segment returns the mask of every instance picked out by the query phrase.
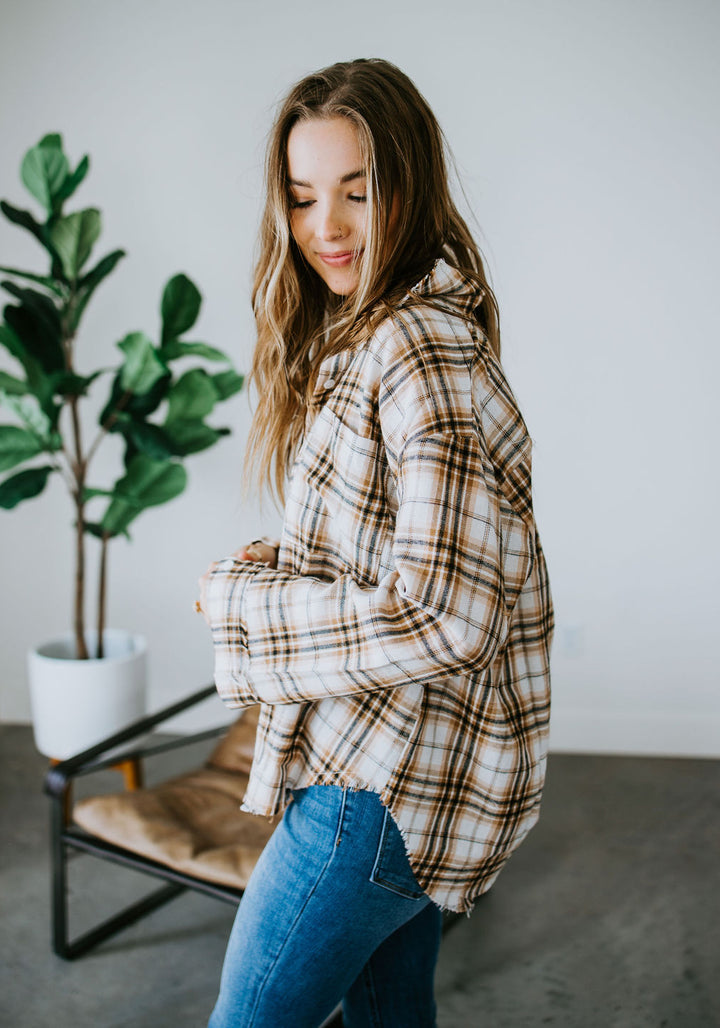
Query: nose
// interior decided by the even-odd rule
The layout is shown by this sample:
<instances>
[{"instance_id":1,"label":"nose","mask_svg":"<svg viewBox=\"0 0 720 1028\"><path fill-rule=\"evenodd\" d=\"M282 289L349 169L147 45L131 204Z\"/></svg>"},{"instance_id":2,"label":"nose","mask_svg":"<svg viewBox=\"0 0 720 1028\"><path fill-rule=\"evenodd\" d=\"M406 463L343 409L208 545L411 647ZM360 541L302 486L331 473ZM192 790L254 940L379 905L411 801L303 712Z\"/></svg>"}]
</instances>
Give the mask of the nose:
<instances>
[{"instance_id":1,"label":"nose","mask_svg":"<svg viewBox=\"0 0 720 1028\"><path fill-rule=\"evenodd\" d=\"M347 227L341 211L337 205L332 203L328 203L322 206L318 205L318 219L316 225L316 234L318 238L324 242L327 242L343 238L347 233Z\"/></svg>"}]
</instances>

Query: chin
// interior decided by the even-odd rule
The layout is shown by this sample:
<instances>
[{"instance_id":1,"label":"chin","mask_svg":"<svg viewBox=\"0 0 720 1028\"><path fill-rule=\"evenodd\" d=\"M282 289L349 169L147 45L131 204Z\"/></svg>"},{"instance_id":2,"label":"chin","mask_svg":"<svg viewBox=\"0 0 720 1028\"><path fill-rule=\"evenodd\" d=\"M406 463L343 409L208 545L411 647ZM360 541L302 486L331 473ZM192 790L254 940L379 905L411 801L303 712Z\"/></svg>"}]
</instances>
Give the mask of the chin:
<instances>
[{"instance_id":1,"label":"chin","mask_svg":"<svg viewBox=\"0 0 720 1028\"><path fill-rule=\"evenodd\" d=\"M347 296L356 291L359 281L359 276L355 274L349 274L347 275L323 275L321 276L329 290L336 295L341 296Z\"/></svg>"}]
</instances>

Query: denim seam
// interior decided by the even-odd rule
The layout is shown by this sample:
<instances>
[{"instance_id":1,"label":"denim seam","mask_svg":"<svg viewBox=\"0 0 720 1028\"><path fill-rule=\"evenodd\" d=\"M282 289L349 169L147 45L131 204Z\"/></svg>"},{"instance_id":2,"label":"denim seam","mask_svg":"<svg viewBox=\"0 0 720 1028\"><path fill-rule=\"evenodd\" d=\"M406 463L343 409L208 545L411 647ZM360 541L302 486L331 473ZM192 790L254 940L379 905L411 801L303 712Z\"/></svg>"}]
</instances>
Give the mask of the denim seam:
<instances>
[{"instance_id":1,"label":"denim seam","mask_svg":"<svg viewBox=\"0 0 720 1028\"><path fill-rule=\"evenodd\" d=\"M347 800L347 788L343 786L340 809L338 820L338 825L334 842L333 848L330 859L332 859L336 848L340 843L344 826Z\"/></svg>"},{"instance_id":2,"label":"denim seam","mask_svg":"<svg viewBox=\"0 0 720 1028\"><path fill-rule=\"evenodd\" d=\"M255 1017L262 993L269 978L276 967L286 945L296 925L316 891L322 879L326 873L335 853L335 850L341 839L346 805L346 796L347 790L343 788L338 822L338 826L332 850L321 871L316 877L312 887L292 922L288 927L283 942L271 963L257 991L255 1001L251 1010L248 1028L255 1024Z\"/></svg>"},{"instance_id":3,"label":"denim seam","mask_svg":"<svg viewBox=\"0 0 720 1028\"><path fill-rule=\"evenodd\" d=\"M392 822L392 817L387 807L385 807L380 839L374 863L370 877L370 881L375 884L405 898L413 900L421 899L424 894L420 890L420 895L412 892L395 883L377 876L379 869L389 828L389 822ZM416 888L420 889L419 884Z\"/></svg>"}]
</instances>

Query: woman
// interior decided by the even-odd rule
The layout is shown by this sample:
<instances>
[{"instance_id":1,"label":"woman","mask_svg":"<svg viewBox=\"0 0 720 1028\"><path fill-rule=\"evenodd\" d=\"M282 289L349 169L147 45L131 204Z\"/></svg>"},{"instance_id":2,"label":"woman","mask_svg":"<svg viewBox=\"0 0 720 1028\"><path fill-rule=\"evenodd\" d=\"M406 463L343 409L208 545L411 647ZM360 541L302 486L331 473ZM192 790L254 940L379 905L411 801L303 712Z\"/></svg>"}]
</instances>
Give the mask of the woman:
<instances>
[{"instance_id":1,"label":"woman","mask_svg":"<svg viewBox=\"0 0 720 1028\"><path fill-rule=\"evenodd\" d=\"M469 911L537 818L544 773L549 711L548 662L552 614L545 564L533 520L530 490L530 440L499 363L498 314L477 247L449 195L442 135L430 108L404 73L383 60L359 60L330 67L299 82L282 105L268 146L266 203L254 292L258 338L252 372L259 398L248 449L249 468L285 499L284 531L277 547L259 540L212 566L201 581L201 608L213 631L218 692L231 707L262 703L253 768L243 809L263 815L285 812L243 896L229 944L212 1026L316 1027L342 998L346 1025L426 1026L436 1023L432 983L443 909Z\"/></svg>"}]
</instances>

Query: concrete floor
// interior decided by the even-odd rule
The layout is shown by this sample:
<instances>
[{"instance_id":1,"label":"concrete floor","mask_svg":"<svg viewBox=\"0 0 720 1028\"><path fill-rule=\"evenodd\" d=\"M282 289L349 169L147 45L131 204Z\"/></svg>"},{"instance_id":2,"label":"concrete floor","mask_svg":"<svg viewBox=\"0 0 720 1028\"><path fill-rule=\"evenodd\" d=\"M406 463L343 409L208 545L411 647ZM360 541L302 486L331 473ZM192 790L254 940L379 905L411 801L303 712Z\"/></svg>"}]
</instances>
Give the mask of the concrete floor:
<instances>
[{"instance_id":1,"label":"concrete floor","mask_svg":"<svg viewBox=\"0 0 720 1028\"><path fill-rule=\"evenodd\" d=\"M470 918L459 918L444 940L437 977L439 1028L521 1028L550 1025L560 1028L718 1028L720 1024L720 761L553 755L541 821ZM184 895L75 963L65 963L52 954L49 943L49 866L47 840L47 800L40 791L46 762L35 752L29 727L0 725L0 1025L15 1028L202 1028L212 1005L233 909L225 904L193 894ZM144 891L145 880L133 873L84 856L72 862L74 931Z\"/></svg>"}]
</instances>

